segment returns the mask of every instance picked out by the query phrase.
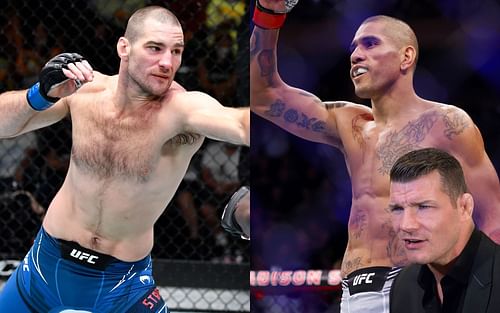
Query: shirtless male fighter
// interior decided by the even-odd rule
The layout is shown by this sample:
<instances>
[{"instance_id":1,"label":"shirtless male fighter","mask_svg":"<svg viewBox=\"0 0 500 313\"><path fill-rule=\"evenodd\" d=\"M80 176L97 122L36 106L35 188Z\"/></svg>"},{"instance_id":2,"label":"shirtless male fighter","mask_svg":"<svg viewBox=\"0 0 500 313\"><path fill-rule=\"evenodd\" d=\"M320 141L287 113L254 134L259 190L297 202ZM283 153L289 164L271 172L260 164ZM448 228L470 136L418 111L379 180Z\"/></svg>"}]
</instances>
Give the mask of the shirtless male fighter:
<instances>
[{"instance_id":1,"label":"shirtless male fighter","mask_svg":"<svg viewBox=\"0 0 500 313\"><path fill-rule=\"evenodd\" d=\"M343 152L351 179L352 191L352 204L348 226L348 242L341 269L344 279L341 312L388 312L389 290L394 277L406 261L404 247L392 228L388 209L389 191L389 171L398 157L410 151L425 147L437 147L447 151L458 159L464 169L467 181L476 202L475 221L482 230L496 241L500 242L500 184L494 168L485 151L481 134L468 115L462 110L456 107L423 99L416 94L413 85L413 76L418 56L418 44L415 34L405 22L386 16L376 16L366 19L357 30L351 44L351 76L357 96L371 100L371 109L365 106L344 101L324 102L308 92L287 85L278 74L276 53L279 30L287 14L299 0L258 0L254 13L255 27L252 34L250 45L251 110L257 114L293 134L305 139L334 146Z\"/></svg>"},{"instance_id":2,"label":"shirtless male fighter","mask_svg":"<svg viewBox=\"0 0 500 313\"><path fill-rule=\"evenodd\" d=\"M28 90L7 92L0 96L0 136L4 138L12 137L55 123L70 113L72 122L73 144L69 169L63 185L49 206L43 225L31 250L7 283L0 297L0 312L169 312L152 279L150 252L153 244L153 225L172 198L184 175L193 155L200 147L205 137L241 144L249 145L249 109L226 108L213 98L201 92L187 92L173 80L180 65L184 46L183 30L178 20L172 12L159 6L151 6L136 11L129 20L124 36L118 40L117 51L121 60L118 75L108 76L98 73L78 54L64 53L50 60L41 71L39 82Z\"/></svg>"}]
</instances>

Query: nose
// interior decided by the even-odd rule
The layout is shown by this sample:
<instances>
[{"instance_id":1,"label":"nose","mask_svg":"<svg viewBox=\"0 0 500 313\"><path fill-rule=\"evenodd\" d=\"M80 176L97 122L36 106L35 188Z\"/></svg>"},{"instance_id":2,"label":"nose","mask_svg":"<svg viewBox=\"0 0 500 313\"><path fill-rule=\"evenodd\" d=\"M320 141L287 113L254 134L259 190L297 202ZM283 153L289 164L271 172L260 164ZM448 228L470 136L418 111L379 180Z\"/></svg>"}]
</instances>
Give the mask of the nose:
<instances>
[{"instance_id":1,"label":"nose","mask_svg":"<svg viewBox=\"0 0 500 313\"><path fill-rule=\"evenodd\" d=\"M355 48L351 54L350 60L351 58L351 64L356 64L364 60L365 58L365 57L361 50L359 46Z\"/></svg>"},{"instance_id":2,"label":"nose","mask_svg":"<svg viewBox=\"0 0 500 313\"><path fill-rule=\"evenodd\" d=\"M403 213L400 221L400 225L399 226L401 230L405 232L410 233L418 229L419 225L416 214L413 210L409 209L403 211Z\"/></svg>"},{"instance_id":3,"label":"nose","mask_svg":"<svg viewBox=\"0 0 500 313\"><path fill-rule=\"evenodd\" d=\"M166 71L170 71L172 68L172 55L171 51L167 49L165 53L164 53L159 61L159 65L162 70Z\"/></svg>"}]
</instances>

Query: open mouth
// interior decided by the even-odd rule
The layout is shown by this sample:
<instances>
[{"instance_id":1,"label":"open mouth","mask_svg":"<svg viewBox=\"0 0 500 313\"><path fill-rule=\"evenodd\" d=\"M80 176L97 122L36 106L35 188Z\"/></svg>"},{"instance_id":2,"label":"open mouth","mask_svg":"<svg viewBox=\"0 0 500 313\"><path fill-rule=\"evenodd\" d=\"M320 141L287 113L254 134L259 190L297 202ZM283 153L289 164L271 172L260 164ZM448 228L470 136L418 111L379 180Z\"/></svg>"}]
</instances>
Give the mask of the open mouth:
<instances>
[{"instance_id":1,"label":"open mouth","mask_svg":"<svg viewBox=\"0 0 500 313\"><path fill-rule=\"evenodd\" d=\"M351 76L354 78L356 78L362 75L367 72L368 72L368 69L364 67L356 67L356 68L352 70Z\"/></svg>"},{"instance_id":2,"label":"open mouth","mask_svg":"<svg viewBox=\"0 0 500 313\"><path fill-rule=\"evenodd\" d=\"M405 239L405 242L410 244L414 243L418 243L423 242L423 240L419 240Z\"/></svg>"},{"instance_id":3,"label":"open mouth","mask_svg":"<svg viewBox=\"0 0 500 313\"><path fill-rule=\"evenodd\" d=\"M423 244L424 240L412 239L404 239L405 247L408 249L414 249L418 248Z\"/></svg>"}]
</instances>

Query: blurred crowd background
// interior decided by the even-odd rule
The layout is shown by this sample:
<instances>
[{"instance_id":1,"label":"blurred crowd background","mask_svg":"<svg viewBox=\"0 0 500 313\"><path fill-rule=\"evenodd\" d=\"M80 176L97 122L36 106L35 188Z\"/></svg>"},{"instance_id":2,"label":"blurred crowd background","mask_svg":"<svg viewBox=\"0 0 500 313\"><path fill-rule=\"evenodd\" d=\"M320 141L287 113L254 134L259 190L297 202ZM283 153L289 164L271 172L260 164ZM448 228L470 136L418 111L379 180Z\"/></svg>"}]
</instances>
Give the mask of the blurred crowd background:
<instances>
[{"instance_id":1,"label":"blurred crowd background","mask_svg":"<svg viewBox=\"0 0 500 313\"><path fill-rule=\"evenodd\" d=\"M407 0L354 1L344 0L301 0L288 16L280 35L278 50L278 69L285 82L313 93L324 101L345 100L370 105L369 101L356 98L350 77L349 45L359 25L366 17L379 14L389 15L406 21L414 30L419 41L420 55L415 76L415 89L421 97L454 105L464 109L473 119L482 133L488 155L500 173L500 75L500 3L493 0L466 1L428 0L415 1ZM351 189L343 155L334 148L305 141L288 133L252 114L251 182L252 188L252 248L251 269L256 270L338 269L347 240L347 224L351 202ZM276 292L254 293L252 299L252 312L334 312L339 293L325 292L290 292L277 296Z\"/></svg>"}]
</instances>

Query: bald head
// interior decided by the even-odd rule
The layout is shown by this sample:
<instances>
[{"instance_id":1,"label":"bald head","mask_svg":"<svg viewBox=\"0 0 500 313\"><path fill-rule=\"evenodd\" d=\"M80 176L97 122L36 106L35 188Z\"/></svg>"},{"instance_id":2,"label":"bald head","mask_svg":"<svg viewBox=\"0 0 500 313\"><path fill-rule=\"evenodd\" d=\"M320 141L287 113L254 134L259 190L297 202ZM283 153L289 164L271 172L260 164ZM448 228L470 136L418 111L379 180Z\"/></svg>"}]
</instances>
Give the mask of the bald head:
<instances>
[{"instance_id":1,"label":"bald head","mask_svg":"<svg viewBox=\"0 0 500 313\"><path fill-rule=\"evenodd\" d=\"M149 6L138 10L130 17L128 21L127 26L124 37L128 39L131 43L135 42L145 28L144 26L147 20L152 20L169 25L177 26L182 27L179 21L177 18L172 12L165 8L158 6Z\"/></svg>"},{"instance_id":2,"label":"bald head","mask_svg":"<svg viewBox=\"0 0 500 313\"><path fill-rule=\"evenodd\" d=\"M361 25L367 24L373 22L382 23L385 34L398 48L403 48L409 46L414 47L416 55L415 58L415 65L417 62L419 53L418 42L416 36L414 32L408 24L398 19L388 16L382 15L378 15L367 18L363 21Z\"/></svg>"}]
</instances>

